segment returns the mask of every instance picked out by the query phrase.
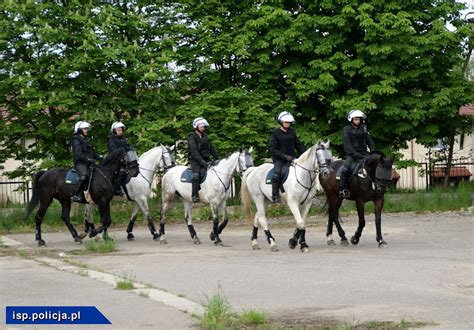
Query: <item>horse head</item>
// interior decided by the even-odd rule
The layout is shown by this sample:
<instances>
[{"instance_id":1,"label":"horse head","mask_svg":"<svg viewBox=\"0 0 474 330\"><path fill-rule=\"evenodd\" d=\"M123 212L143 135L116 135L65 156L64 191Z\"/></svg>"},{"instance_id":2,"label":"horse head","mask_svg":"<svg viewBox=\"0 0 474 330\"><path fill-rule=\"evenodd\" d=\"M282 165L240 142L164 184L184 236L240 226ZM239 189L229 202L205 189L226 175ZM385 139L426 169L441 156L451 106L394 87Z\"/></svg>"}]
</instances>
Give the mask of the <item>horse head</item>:
<instances>
[{"instance_id":1,"label":"horse head","mask_svg":"<svg viewBox=\"0 0 474 330\"><path fill-rule=\"evenodd\" d=\"M253 146L248 149L240 148L238 162L236 170L238 170L240 176L242 176L247 169L254 166L252 155L253 150Z\"/></svg>"},{"instance_id":2,"label":"horse head","mask_svg":"<svg viewBox=\"0 0 474 330\"><path fill-rule=\"evenodd\" d=\"M159 167L163 169L165 172L171 168L176 166L176 163L173 151L175 147L174 145L170 147L166 147L162 145L160 145L162 152Z\"/></svg>"},{"instance_id":3,"label":"horse head","mask_svg":"<svg viewBox=\"0 0 474 330\"><path fill-rule=\"evenodd\" d=\"M367 157L365 161L364 166L371 179L374 183L377 191L384 192L392 180L392 173L393 159L387 157L380 151L372 151Z\"/></svg>"},{"instance_id":4,"label":"horse head","mask_svg":"<svg viewBox=\"0 0 474 330\"><path fill-rule=\"evenodd\" d=\"M137 154L134 149L124 153L123 156L123 167L131 173L132 177L134 177L138 176L139 172L139 165L138 161L139 159Z\"/></svg>"},{"instance_id":5,"label":"horse head","mask_svg":"<svg viewBox=\"0 0 474 330\"><path fill-rule=\"evenodd\" d=\"M327 179L329 177L331 170L330 166L333 160L333 156L330 150L329 151L330 141L324 142L319 140L316 144L316 158L320 172L323 178L323 179Z\"/></svg>"}]
</instances>

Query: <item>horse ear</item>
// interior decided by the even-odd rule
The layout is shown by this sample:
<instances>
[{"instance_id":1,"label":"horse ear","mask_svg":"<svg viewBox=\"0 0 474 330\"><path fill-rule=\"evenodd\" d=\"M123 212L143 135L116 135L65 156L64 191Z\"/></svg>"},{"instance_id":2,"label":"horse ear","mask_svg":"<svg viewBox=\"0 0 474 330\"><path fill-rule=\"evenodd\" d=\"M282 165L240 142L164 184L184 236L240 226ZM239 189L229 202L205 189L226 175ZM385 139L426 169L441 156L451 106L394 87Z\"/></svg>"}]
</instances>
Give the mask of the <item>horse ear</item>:
<instances>
[{"instance_id":1,"label":"horse ear","mask_svg":"<svg viewBox=\"0 0 474 330\"><path fill-rule=\"evenodd\" d=\"M330 140L327 140L327 142L323 143L326 149L329 149L330 144Z\"/></svg>"},{"instance_id":2,"label":"horse ear","mask_svg":"<svg viewBox=\"0 0 474 330\"><path fill-rule=\"evenodd\" d=\"M173 151L175 149L175 145L173 145L168 149L171 151Z\"/></svg>"},{"instance_id":3,"label":"horse ear","mask_svg":"<svg viewBox=\"0 0 474 330\"><path fill-rule=\"evenodd\" d=\"M248 151L248 152L250 155L253 151L253 146L251 146Z\"/></svg>"}]
</instances>

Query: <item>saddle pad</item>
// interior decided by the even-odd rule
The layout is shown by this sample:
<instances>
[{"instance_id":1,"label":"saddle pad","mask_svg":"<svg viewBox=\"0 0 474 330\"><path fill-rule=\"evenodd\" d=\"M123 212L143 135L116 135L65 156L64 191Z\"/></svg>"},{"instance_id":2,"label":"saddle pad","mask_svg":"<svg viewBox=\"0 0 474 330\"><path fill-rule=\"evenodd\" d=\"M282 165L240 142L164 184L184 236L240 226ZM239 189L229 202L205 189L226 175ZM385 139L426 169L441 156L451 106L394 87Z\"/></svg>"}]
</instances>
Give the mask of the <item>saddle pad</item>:
<instances>
[{"instance_id":1,"label":"saddle pad","mask_svg":"<svg viewBox=\"0 0 474 330\"><path fill-rule=\"evenodd\" d=\"M282 180L281 185L283 185L287 179L289 174L289 167L290 166L286 165L282 168ZM266 184L272 184L272 180L274 173L274 168L271 168L269 172L268 172L265 180Z\"/></svg>"},{"instance_id":2,"label":"saddle pad","mask_svg":"<svg viewBox=\"0 0 474 330\"><path fill-rule=\"evenodd\" d=\"M351 164L351 168L350 170L351 176L353 176L357 175L358 170L362 167L362 163L358 161L356 161ZM340 180L341 174L344 166L343 165L338 168L336 175L336 180Z\"/></svg>"},{"instance_id":3,"label":"saddle pad","mask_svg":"<svg viewBox=\"0 0 474 330\"><path fill-rule=\"evenodd\" d=\"M191 183L192 181L193 172L192 171L189 167L188 169L184 170L181 175L180 181L186 183ZM200 183L203 183L205 180L207 176L207 169L206 171L202 171L200 177Z\"/></svg>"},{"instance_id":4,"label":"saddle pad","mask_svg":"<svg viewBox=\"0 0 474 330\"><path fill-rule=\"evenodd\" d=\"M74 169L70 169L66 174L65 179L65 183L68 184L77 184L79 180L79 175L78 175L76 170Z\"/></svg>"}]
</instances>

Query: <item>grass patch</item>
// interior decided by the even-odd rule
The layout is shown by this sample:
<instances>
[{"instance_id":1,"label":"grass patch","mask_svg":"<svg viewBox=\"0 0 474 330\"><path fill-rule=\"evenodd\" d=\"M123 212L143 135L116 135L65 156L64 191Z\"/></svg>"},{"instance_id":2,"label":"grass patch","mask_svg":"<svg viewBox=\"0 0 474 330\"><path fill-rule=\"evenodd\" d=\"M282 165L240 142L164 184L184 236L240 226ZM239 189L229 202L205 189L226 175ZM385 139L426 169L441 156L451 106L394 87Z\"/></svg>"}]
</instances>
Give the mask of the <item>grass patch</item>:
<instances>
[{"instance_id":1,"label":"grass patch","mask_svg":"<svg viewBox=\"0 0 474 330\"><path fill-rule=\"evenodd\" d=\"M134 289L134 286L132 281L128 279L125 279L117 281L116 285L116 289L121 290L130 290Z\"/></svg>"},{"instance_id":2,"label":"grass patch","mask_svg":"<svg viewBox=\"0 0 474 330\"><path fill-rule=\"evenodd\" d=\"M135 276L133 276L127 272L126 271L116 283L116 289L123 290L130 290L134 289L134 284Z\"/></svg>"},{"instance_id":3,"label":"grass patch","mask_svg":"<svg viewBox=\"0 0 474 330\"><path fill-rule=\"evenodd\" d=\"M138 295L141 297L145 298L149 298L149 293L145 291L140 291Z\"/></svg>"},{"instance_id":4,"label":"grass patch","mask_svg":"<svg viewBox=\"0 0 474 330\"><path fill-rule=\"evenodd\" d=\"M90 240L86 241L84 245L87 251L94 253L110 253L118 250L117 243L112 239L103 240L101 239L99 240Z\"/></svg>"},{"instance_id":5,"label":"grass patch","mask_svg":"<svg viewBox=\"0 0 474 330\"><path fill-rule=\"evenodd\" d=\"M245 310L239 315L238 316L238 324L245 326L262 326L266 324L268 320L267 313L262 310Z\"/></svg>"},{"instance_id":6,"label":"grass patch","mask_svg":"<svg viewBox=\"0 0 474 330\"><path fill-rule=\"evenodd\" d=\"M402 319L400 322L384 321L375 321L359 322L345 323L340 325L335 329L342 330L372 330L381 329L388 330L399 329L403 329L420 328L428 326L438 326L439 324L432 322L413 321L411 320Z\"/></svg>"},{"instance_id":7,"label":"grass patch","mask_svg":"<svg viewBox=\"0 0 474 330\"><path fill-rule=\"evenodd\" d=\"M247 310L240 313L233 312L231 305L223 293L219 286L217 293L210 298L206 296L206 301L203 305L205 311L200 323L200 327L203 329L211 329L215 330L220 329L240 329L248 327L254 328L257 327L263 327L267 322L267 316L265 312L261 310Z\"/></svg>"}]
</instances>

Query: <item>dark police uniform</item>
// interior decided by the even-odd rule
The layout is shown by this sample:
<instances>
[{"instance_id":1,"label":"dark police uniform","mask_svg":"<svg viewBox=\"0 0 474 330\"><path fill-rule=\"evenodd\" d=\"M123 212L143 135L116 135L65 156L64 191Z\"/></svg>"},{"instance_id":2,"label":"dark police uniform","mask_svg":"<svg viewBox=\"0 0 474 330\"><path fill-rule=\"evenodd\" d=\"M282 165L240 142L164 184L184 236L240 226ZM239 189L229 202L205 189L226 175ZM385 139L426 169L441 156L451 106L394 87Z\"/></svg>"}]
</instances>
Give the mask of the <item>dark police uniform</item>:
<instances>
[{"instance_id":1,"label":"dark police uniform","mask_svg":"<svg viewBox=\"0 0 474 330\"><path fill-rule=\"evenodd\" d=\"M192 194L193 198L198 196L200 180L200 175L201 171L207 167L211 154L215 160L220 159L220 156L216 149L213 146L207 134L203 133L200 137L197 132L193 132L188 135L189 160L193 174L192 181Z\"/></svg>"},{"instance_id":2,"label":"dark police uniform","mask_svg":"<svg viewBox=\"0 0 474 330\"><path fill-rule=\"evenodd\" d=\"M281 181L282 169L284 165L292 160L296 157L295 149L300 155L306 151L305 147L298 138L294 129L291 126L286 132L279 128L272 130L269 140L268 148L271 154L274 165L274 175L272 179L272 197L278 197Z\"/></svg>"},{"instance_id":3,"label":"dark police uniform","mask_svg":"<svg viewBox=\"0 0 474 330\"><path fill-rule=\"evenodd\" d=\"M348 183L349 172L351 167L354 162L361 160L368 155L367 147L372 151L375 149L375 145L367 130L367 127L363 124L359 125L359 128L351 124L344 127L343 132L343 144L346 157L343 165L343 169L341 173L341 185L340 190L347 189L349 182Z\"/></svg>"},{"instance_id":4,"label":"dark police uniform","mask_svg":"<svg viewBox=\"0 0 474 330\"><path fill-rule=\"evenodd\" d=\"M82 134L78 133L74 134L71 142L74 159L74 165L79 175L79 181L75 192L73 197L76 197L76 201L78 196L84 188L86 181L88 173L89 166L94 163L99 159L92 146L90 139Z\"/></svg>"}]
</instances>

